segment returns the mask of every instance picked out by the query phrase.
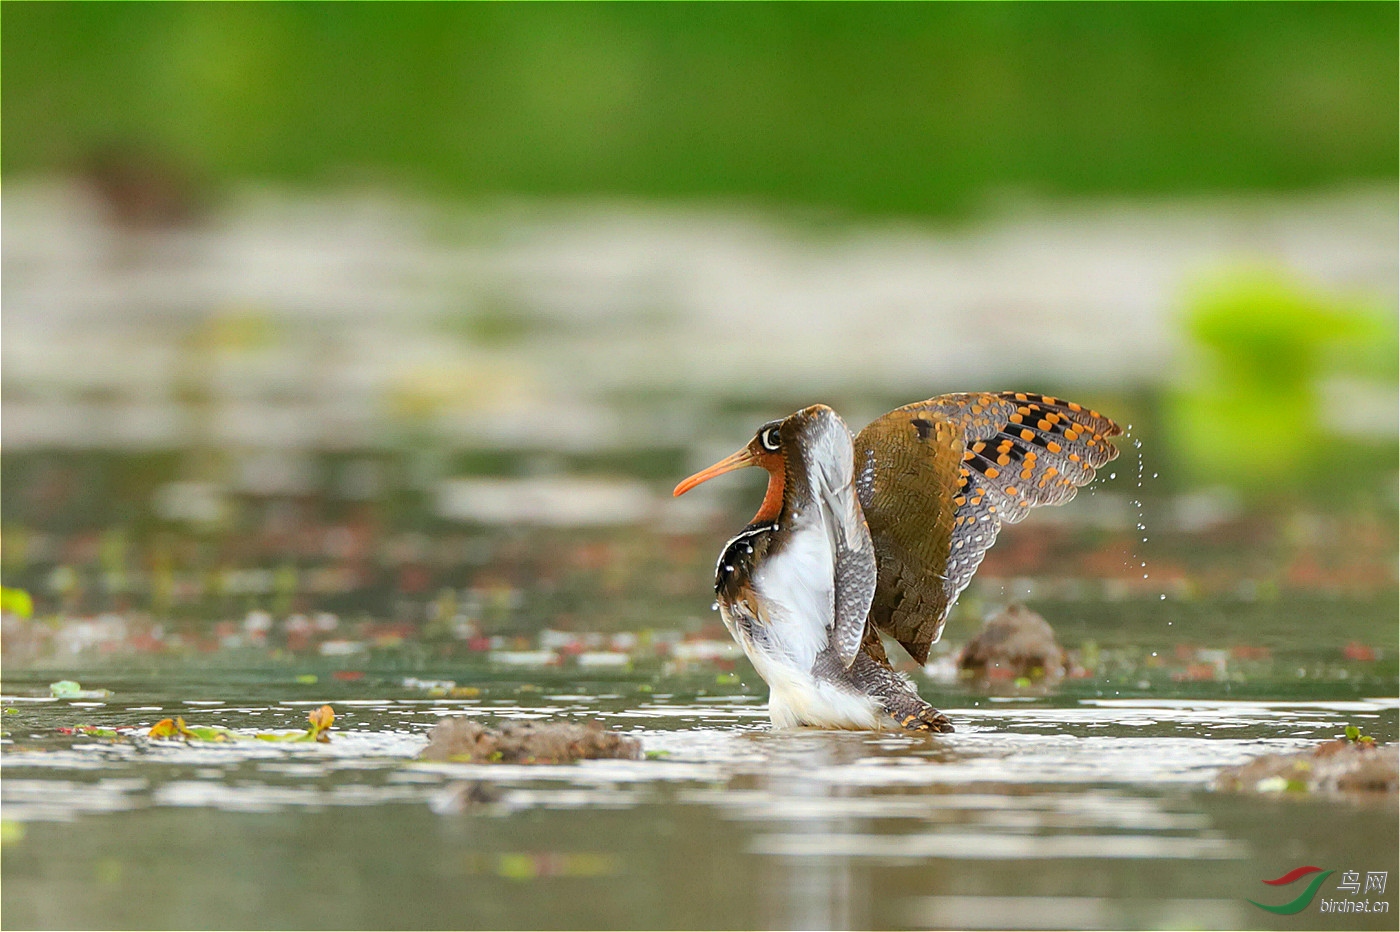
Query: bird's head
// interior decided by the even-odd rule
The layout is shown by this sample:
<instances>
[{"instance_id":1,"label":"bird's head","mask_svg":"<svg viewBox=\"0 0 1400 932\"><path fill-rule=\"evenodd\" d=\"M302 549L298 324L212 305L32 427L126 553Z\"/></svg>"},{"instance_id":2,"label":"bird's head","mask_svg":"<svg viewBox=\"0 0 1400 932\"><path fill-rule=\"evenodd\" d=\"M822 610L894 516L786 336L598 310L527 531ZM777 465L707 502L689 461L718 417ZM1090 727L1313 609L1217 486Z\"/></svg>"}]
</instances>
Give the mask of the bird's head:
<instances>
[{"instance_id":1,"label":"bird's head","mask_svg":"<svg viewBox=\"0 0 1400 932\"><path fill-rule=\"evenodd\" d=\"M783 418L767 422L760 427L746 446L709 467L685 479L676 486L673 495L679 496L700 484L722 474L750 466L763 467L769 474L768 487L763 502L751 523L776 521L781 513L790 474L796 466L800 475L810 454L809 447L831 421L840 424L840 419L826 405L815 405Z\"/></svg>"},{"instance_id":2,"label":"bird's head","mask_svg":"<svg viewBox=\"0 0 1400 932\"><path fill-rule=\"evenodd\" d=\"M746 446L709 467L685 479L676 486L673 495L679 496L702 483L719 475L749 466L763 467L769 474L768 488L763 502L752 523L775 521L781 511L785 481L786 450L783 436L784 426L791 418L769 421L760 427Z\"/></svg>"}]
</instances>

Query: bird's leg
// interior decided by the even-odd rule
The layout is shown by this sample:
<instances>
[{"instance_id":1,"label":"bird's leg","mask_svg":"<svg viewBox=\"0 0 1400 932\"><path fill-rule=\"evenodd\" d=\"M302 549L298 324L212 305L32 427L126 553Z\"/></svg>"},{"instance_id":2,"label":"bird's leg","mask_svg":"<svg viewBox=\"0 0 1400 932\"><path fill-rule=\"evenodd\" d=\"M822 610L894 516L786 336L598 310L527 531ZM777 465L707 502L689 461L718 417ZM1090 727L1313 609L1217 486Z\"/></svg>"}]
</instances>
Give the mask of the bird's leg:
<instances>
[{"instance_id":1,"label":"bird's leg","mask_svg":"<svg viewBox=\"0 0 1400 932\"><path fill-rule=\"evenodd\" d=\"M884 703L887 711L902 728L908 731L942 733L951 733L955 731L953 724L947 716L916 695L904 693L880 697Z\"/></svg>"},{"instance_id":2,"label":"bird's leg","mask_svg":"<svg viewBox=\"0 0 1400 932\"><path fill-rule=\"evenodd\" d=\"M946 716L920 697L906 677L862 652L850 669L851 681L863 692L880 700L887 712L900 727L909 731L943 733L954 732L953 724Z\"/></svg>"}]
</instances>

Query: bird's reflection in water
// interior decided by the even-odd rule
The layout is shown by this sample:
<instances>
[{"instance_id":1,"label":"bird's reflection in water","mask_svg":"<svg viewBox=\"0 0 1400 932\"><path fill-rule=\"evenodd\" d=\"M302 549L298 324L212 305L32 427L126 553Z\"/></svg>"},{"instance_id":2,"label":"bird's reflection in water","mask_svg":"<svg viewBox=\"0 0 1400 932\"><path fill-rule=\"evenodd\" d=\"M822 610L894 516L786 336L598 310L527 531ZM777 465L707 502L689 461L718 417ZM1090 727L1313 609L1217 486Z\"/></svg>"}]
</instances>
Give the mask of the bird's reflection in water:
<instances>
[{"instance_id":1,"label":"bird's reflection in water","mask_svg":"<svg viewBox=\"0 0 1400 932\"><path fill-rule=\"evenodd\" d=\"M853 902L852 861L843 857L777 858L768 860L773 876L767 887L771 892L767 905L770 927L800 929L849 929L860 920ZM829 735L787 735L782 747L773 750L789 766L782 766L765 778L765 789L774 796L798 802L823 799L849 790L814 775L823 768L852 758L850 742L826 740ZM825 836L851 831L850 819L834 807L816 806L812 815L789 826L791 832L811 838L811 847L819 849Z\"/></svg>"},{"instance_id":2,"label":"bird's reflection in water","mask_svg":"<svg viewBox=\"0 0 1400 932\"><path fill-rule=\"evenodd\" d=\"M808 810L808 815L787 825L789 832L810 838L812 850L820 850L827 837L859 831L858 817L839 805L821 805L823 800L860 791L859 787L843 786L822 776L822 771L831 766L852 764L869 756L873 748L867 735L800 731L772 734L768 749L775 765L760 780L761 788L775 798ZM864 928L868 926L867 889L850 858L838 855L830 857L768 858L768 925L773 928L812 929Z\"/></svg>"},{"instance_id":3,"label":"bird's reflection in water","mask_svg":"<svg viewBox=\"0 0 1400 932\"><path fill-rule=\"evenodd\" d=\"M729 777L724 795L728 818L767 823L800 848L801 854L771 853L763 859L764 923L771 928L815 929L867 928L877 920L870 862L839 852L823 855L833 839L870 834L872 805L880 801L871 797L875 772L917 758L930 767L968 757L937 737L796 729L753 733L745 737L757 746L764 759L761 766L745 768ZM873 770L867 779L856 774L868 767Z\"/></svg>"},{"instance_id":4,"label":"bird's reflection in water","mask_svg":"<svg viewBox=\"0 0 1400 932\"><path fill-rule=\"evenodd\" d=\"M827 730L812 728L750 730L742 734L741 739L751 743L762 756L762 771L777 776L794 772L817 773L826 768L867 763L871 765L918 759L934 762L951 762L984 755L986 750L974 751L943 736L914 733Z\"/></svg>"}]
</instances>

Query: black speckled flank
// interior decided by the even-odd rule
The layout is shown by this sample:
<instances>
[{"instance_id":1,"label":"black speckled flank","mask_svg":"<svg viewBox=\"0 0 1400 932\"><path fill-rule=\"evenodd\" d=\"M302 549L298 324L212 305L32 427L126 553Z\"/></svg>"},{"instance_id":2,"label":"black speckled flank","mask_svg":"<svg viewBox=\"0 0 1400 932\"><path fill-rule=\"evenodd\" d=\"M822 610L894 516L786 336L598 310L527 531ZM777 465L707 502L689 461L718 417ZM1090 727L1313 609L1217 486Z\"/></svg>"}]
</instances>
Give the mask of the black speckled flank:
<instances>
[{"instance_id":1,"label":"black speckled flank","mask_svg":"<svg viewBox=\"0 0 1400 932\"><path fill-rule=\"evenodd\" d=\"M747 587L754 571L775 550L777 523L764 523L750 524L725 546L716 565L715 592L721 599L732 602L739 598L741 589Z\"/></svg>"}]
</instances>

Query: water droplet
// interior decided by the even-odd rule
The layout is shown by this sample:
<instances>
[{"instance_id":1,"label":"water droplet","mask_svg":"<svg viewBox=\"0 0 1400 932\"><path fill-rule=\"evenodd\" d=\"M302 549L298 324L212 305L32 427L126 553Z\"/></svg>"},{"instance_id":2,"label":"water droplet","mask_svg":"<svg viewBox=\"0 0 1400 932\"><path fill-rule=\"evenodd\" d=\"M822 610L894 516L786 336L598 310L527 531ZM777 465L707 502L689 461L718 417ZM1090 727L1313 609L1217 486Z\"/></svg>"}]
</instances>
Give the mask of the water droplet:
<instances>
[{"instance_id":1,"label":"water droplet","mask_svg":"<svg viewBox=\"0 0 1400 932\"><path fill-rule=\"evenodd\" d=\"M1109 476L1110 479L1115 479L1116 477L1116 472L1112 472Z\"/></svg>"},{"instance_id":2,"label":"water droplet","mask_svg":"<svg viewBox=\"0 0 1400 932\"><path fill-rule=\"evenodd\" d=\"M1142 443L1140 439L1135 439L1133 443L1135 448L1141 449Z\"/></svg>"},{"instance_id":3,"label":"water droplet","mask_svg":"<svg viewBox=\"0 0 1400 932\"><path fill-rule=\"evenodd\" d=\"M1166 598L1165 592L1159 596L1160 601L1161 600L1165 600Z\"/></svg>"},{"instance_id":4,"label":"water droplet","mask_svg":"<svg viewBox=\"0 0 1400 932\"><path fill-rule=\"evenodd\" d=\"M1156 472L1155 471L1152 475L1153 478L1157 478L1159 474Z\"/></svg>"},{"instance_id":5,"label":"water droplet","mask_svg":"<svg viewBox=\"0 0 1400 932\"><path fill-rule=\"evenodd\" d=\"M716 601L712 603L711 610L714 611L719 611L719 603Z\"/></svg>"}]
</instances>

